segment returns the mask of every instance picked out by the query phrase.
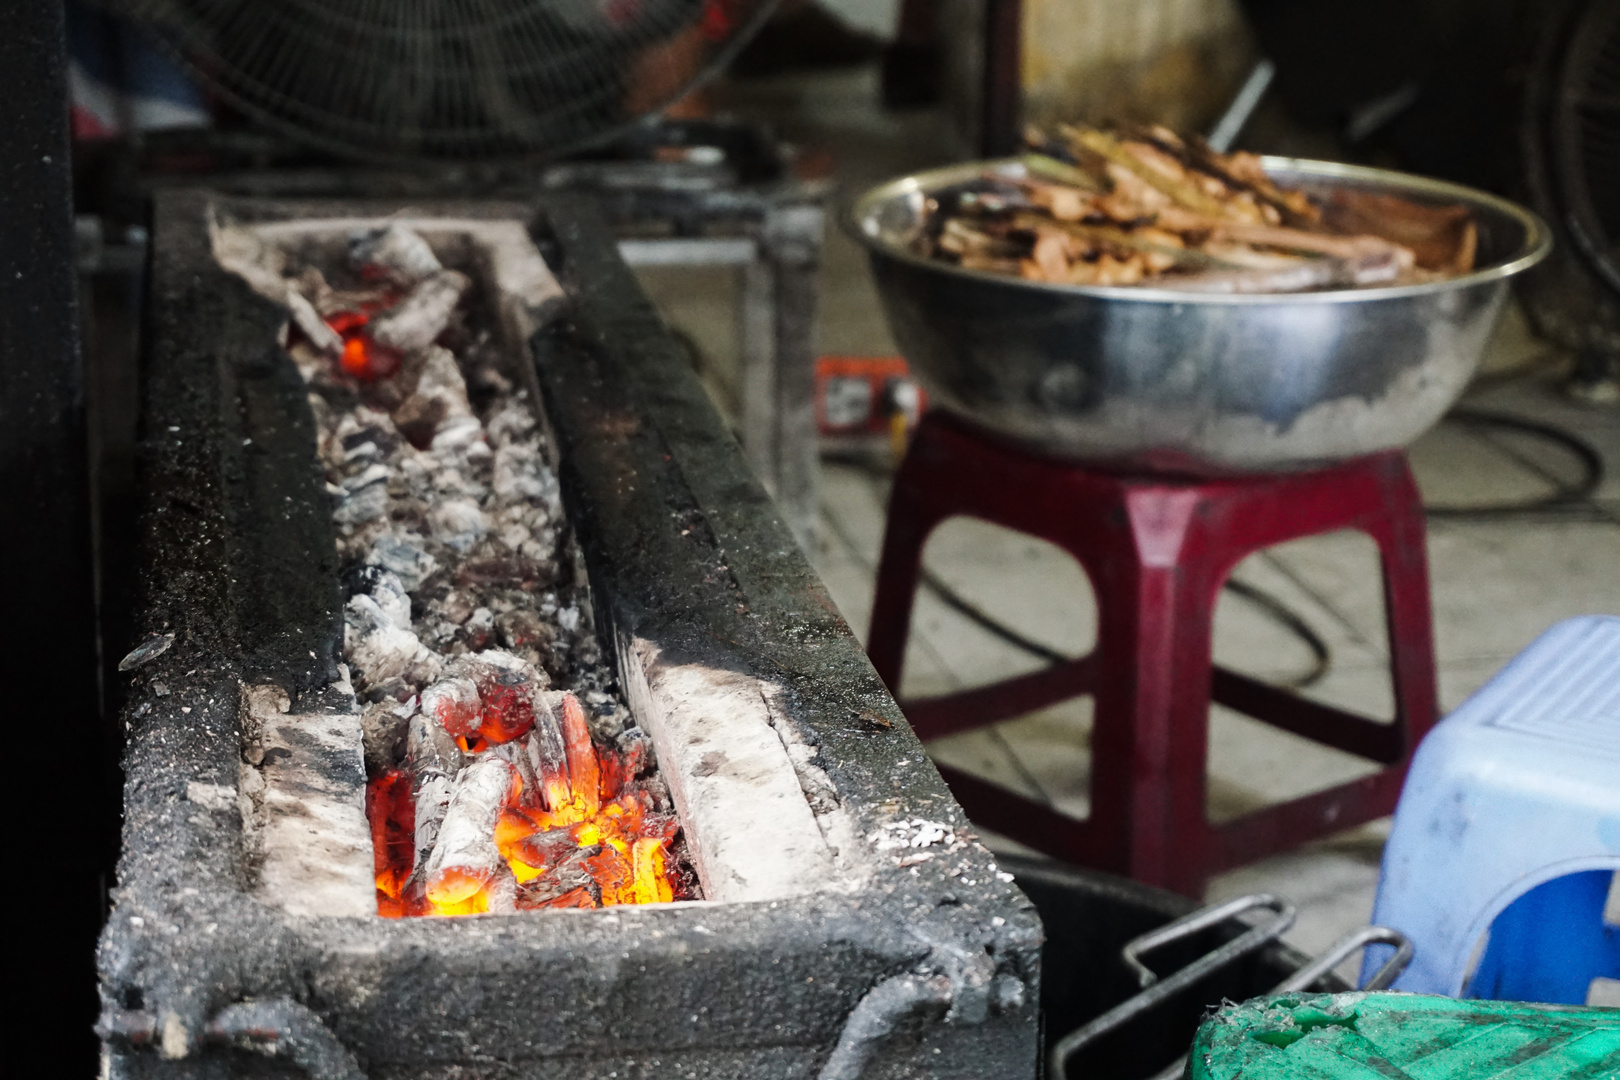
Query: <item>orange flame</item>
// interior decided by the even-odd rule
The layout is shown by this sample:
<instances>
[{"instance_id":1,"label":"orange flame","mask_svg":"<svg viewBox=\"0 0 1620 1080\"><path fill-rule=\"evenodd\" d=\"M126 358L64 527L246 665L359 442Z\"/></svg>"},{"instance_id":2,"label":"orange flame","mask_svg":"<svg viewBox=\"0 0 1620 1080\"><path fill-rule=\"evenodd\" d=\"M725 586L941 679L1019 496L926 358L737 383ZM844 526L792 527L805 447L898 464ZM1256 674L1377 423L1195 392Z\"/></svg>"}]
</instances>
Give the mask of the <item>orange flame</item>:
<instances>
[{"instance_id":1,"label":"orange flame","mask_svg":"<svg viewBox=\"0 0 1620 1080\"><path fill-rule=\"evenodd\" d=\"M338 365L344 373L362 381L368 382L394 375L401 365L403 358L399 351L377 343L363 331L370 320L370 313L363 311L341 311L326 317L324 321L343 338L343 346Z\"/></svg>"},{"instance_id":2,"label":"orange flame","mask_svg":"<svg viewBox=\"0 0 1620 1080\"><path fill-rule=\"evenodd\" d=\"M411 776L403 770L391 769L368 781L366 800L373 841L375 879L379 900L379 913L393 917L404 914L401 896L411 869L414 853L414 806L411 796Z\"/></svg>"},{"instance_id":3,"label":"orange flame","mask_svg":"<svg viewBox=\"0 0 1620 1080\"><path fill-rule=\"evenodd\" d=\"M595 747L581 704L571 693L564 698L562 716L570 782L544 794L524 791L520 781L515 781L495 824L492 840L518 885L518 909L601 906L669 902L676 896L676 876L667 854L679 826L673 817L654 811L645 792L634 785L634 768L616 753ZM425 887L409 880L413 855L411 786L409 774L393 769L368 785L368 807L376 849L379 913L387 916L479 914L489 911L492 874L458 869L445 871Z\"/></svg>"}]
</instances>

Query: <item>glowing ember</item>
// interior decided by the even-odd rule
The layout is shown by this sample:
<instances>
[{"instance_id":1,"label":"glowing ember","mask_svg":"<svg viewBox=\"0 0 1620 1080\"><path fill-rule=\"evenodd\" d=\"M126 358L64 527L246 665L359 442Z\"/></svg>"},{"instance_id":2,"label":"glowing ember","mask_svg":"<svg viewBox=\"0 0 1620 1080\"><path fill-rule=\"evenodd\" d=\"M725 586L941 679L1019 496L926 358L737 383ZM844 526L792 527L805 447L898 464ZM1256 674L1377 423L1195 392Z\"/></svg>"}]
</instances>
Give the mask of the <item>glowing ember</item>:
<instances>
[{"instance_id":1,"label":"glowing ember","mask_svg":"<svg viewBox=\"0 0 1620 1080\"><path fill-rule=\"evenodd\" d=\"M398 371L402 362L402 354L397 350L386 347L371 339L365 331L371 315L360 311L341 311L325 317L325 322L344 340L339 362L342 371L351 377L367 382L389 377Z\"/></svg>"},{"instance_id":2,"label":"glowing ember","mask_svg":"<svg viewBox=\"0 0 1620 1080\"><path fill-rule=\"evenodd\" d=\"M517 770L499 798L490 835L500 863L483 869L463 864L413 874L411 776L403 770L391 770L371 780L368 805L376 851L376 877L379 913L387 916L476 914L491 910L491 898L504 882L500 864L510 871L516 890L513 904L519 911L551 907L591 907L672 901L678 889L667 855L678 826L673 816L656 812L646 794L633 785L633 770L616 751L599 749L591 738L581 703L573 694L565 694L560 708L567 749L567 773L560 784L525 786ZM491 752L473 758L474 763L490 759Z\"/></svg>"}]
</instances>

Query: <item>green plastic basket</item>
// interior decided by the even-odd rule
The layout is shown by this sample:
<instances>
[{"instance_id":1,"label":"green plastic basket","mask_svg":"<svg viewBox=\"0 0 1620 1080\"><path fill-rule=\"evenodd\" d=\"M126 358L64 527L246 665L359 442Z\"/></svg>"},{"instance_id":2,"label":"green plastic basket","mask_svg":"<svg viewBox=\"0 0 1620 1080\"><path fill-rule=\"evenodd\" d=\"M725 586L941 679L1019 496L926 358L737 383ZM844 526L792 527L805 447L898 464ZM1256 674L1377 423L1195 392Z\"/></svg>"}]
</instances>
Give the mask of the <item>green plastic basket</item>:
<instances>
[{"instance_id":1,"label":"green plastic basket","mask_svg":"<svg viewBox=\"0 0 1620 1080\"><path fill-rule=\"evenodd\" d=\"M1620 1010L1456 999L1435 996L1382 992L1276 996L1224 1007L1205 1019L1195 1040L1187 1073L1188 1080L1606 1080L1620 1080Z\"/></svg>"}]
</instances>

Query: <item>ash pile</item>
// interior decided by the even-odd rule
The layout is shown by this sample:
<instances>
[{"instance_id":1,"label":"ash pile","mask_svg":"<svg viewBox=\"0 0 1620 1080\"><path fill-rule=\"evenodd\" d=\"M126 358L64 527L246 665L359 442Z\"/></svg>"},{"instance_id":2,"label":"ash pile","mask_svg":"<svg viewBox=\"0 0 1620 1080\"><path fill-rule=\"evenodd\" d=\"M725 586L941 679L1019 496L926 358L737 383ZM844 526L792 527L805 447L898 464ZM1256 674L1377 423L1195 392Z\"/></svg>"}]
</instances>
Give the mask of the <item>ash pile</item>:
<instances>
[{"instance_id":1,"label":"ash pile","mask_svg":"<svg viewBox=\"0 0 1620 1080\"><path fill-rule=\"evenodd\" d=\"M667 788L658 776L651 742L621 701L596 633L582 556L565 516L555 472L556 446L541 423L537 388L496 332L497 300L482 277L445 266L423 237L400 221L352 233L344 246L266 243L248 227L213 224L215 257L290 311L284 342L308 387L343 565L344 651L362 720L379 912L384 915L452 915L667 901L697 895Z\"/></svg>"}]
</instances>

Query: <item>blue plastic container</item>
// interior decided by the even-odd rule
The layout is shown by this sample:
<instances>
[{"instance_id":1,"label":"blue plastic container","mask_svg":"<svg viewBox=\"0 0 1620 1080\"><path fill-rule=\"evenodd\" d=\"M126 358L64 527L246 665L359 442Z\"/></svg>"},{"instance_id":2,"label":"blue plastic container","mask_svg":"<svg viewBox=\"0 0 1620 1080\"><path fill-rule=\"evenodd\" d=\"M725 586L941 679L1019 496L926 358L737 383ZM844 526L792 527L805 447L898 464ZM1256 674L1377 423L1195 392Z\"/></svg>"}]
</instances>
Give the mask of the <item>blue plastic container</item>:
<instances>
[{"instance_id":1,"label":"blue plastic container","mask_svg":"<svg viewBox=\"0 0 1620 1080\"><path fill-rule=\"evenodd\" d=\"M1415 958L1394 988L1421 993L1574 1004L1584 1003L1594 977L1620 978L1620 930L1604 921L1603 908L1613 874L1620 869L1620 617L1582 617L1554 625L1430 733L1419 748L1405 784L1385 851L1373 923L1398 929L1414 940ZM1469 966L1488 930L1489 943L1470 979ZM1383 961L1381 948L1368 950L1364 973Z\"/></svg>"}]
</instances>

